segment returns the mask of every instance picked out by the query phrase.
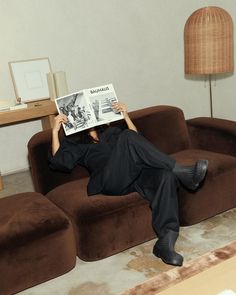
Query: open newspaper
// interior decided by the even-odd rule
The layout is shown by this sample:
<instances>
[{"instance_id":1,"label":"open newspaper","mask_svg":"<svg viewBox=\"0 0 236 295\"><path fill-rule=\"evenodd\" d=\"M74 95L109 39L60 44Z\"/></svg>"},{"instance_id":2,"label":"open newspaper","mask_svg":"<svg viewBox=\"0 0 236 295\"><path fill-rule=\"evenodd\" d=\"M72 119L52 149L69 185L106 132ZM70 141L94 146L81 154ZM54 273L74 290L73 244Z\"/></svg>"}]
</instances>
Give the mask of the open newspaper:
<instances>
[{"instance_id":1,"label":"open newspaper","mask_svg":"<svg viewBox=\"0 0 236 295\"><path fill-rule=\"evenodd\" d=\"M88 89L86 89L55 99L56 106L58 111L58 113L62 113L66 115L68 119L68 123L62 125L64 129L66 135L70 135L92 127L100 125L105 124L122 119L123 115L115 110L112 106L113 103L118 101L114 88L112 84L102 86Z\"/></svg>"}]
</instances>

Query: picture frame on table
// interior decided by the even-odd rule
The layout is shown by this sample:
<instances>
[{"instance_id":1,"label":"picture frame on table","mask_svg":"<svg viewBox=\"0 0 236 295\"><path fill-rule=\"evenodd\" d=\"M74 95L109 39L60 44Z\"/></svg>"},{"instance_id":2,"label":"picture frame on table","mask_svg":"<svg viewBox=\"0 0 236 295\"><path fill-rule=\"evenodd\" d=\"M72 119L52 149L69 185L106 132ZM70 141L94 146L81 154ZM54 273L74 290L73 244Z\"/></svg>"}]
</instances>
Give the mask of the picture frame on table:
<instances>
[{"instance_id":1,"label":"picture frame on table","mask_svg":"<svg viewBox=\"0 0 236 295\"><path fill-rule=\"evenodd\" d=\"M52 72L50 62L48 57L39 58L26 60L12 61L8 63L10 71L16 97L17 102L23 103L25 102L29 102L41 100L50 99L49 90L47 79L47 74Z\"/></svg>"}]
</instances>

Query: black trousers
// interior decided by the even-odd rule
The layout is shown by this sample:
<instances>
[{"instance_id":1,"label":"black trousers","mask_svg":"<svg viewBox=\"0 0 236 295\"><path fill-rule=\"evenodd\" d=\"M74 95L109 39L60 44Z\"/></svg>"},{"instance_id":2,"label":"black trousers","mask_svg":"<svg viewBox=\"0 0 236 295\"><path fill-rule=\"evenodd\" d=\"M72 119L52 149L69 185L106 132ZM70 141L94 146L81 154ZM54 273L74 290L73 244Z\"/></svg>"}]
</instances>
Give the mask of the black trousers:
<instances>
[{"instance_id":1,"label":"black trousers","mask_svg":"<svg viewBox=\"0 0 236 295\"><path fill-rule=\"evenodd\" d=\"M116 147L115 146L110 159L104 170L103 180L104 182L102 193L110 195L120 195L129 193L133 191L139 192L143 197L149 201L152 212L152 218L153 228L159 237L163 236L168 229L179 232L178 202L177 195L178 181L172 171L176 161L169 156L162 153L144 137L134 131L127 129L120 134Z\"/></svg>"}]
</instances>

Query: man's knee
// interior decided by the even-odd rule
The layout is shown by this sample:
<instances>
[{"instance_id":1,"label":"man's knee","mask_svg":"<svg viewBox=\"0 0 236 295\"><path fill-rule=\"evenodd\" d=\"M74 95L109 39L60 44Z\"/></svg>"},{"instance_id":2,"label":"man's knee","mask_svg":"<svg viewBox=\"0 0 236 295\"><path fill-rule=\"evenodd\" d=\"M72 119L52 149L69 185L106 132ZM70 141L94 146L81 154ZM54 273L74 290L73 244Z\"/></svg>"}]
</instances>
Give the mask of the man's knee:
<instances>
[{"instance_id":1,"label":"man's knee","mask_svg":"<svg viewBox=\"0 0 236 295\"><path fill-rule=\"evenodd\" d=\"M136 136L137 134L137 132L133 130L129 129L125 129L122 133L122 135L127 136Z\"/></svg>"},{"instance_id":2,"label":"man's knee","mask_svg":"<svg viewBox=\"0 0 236 295\"><path fill-rule=\"evenodd\" d=\"M137 132L133 130L129 129L125 129L121 134L120 137L121 139L131 141L135 140L139 136Z\"/></svg>"}]
</instances>

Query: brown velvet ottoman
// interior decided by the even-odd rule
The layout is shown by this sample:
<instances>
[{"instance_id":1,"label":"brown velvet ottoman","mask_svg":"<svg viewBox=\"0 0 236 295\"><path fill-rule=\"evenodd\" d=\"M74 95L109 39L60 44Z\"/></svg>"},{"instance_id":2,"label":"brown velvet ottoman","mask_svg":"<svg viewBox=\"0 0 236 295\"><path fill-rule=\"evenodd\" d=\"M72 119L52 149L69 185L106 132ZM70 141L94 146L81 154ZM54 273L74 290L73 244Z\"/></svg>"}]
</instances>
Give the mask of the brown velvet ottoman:
<instances>
[{"instance_id":1,"label":"brown velvet ottoman","mask_svg":"<svg viewBox=\"0 0 236 295\"><path fill-rule=\"evenodd\" d=\"M76 250L74 237L71 223L64 213L46 198L38 193L22 193L0 199L0 295L14 294L22 290L56 277L70 270L75 266L76 256Z\"/></svg>"},{"instance_id":2,"label":"brown velvet ottoman","mask_svg":"<svg viewBox=\"0 0 236 295\"><path fill-rule=\"evenodd\" d=\"M86 190L88 178L72 181L65 184L61 185L49 192L46 196L66 213L71 220L74 227L77 245L77 255L83 260L88 261L92 261L101 259L120 252L124 250L149 240L156 236L152 228L151 219L151 211L148 202L141 197L138 193L133 193L123 196L107 196L100 194L92 196L87 196Z\"/></svg>"}]
</instances>

